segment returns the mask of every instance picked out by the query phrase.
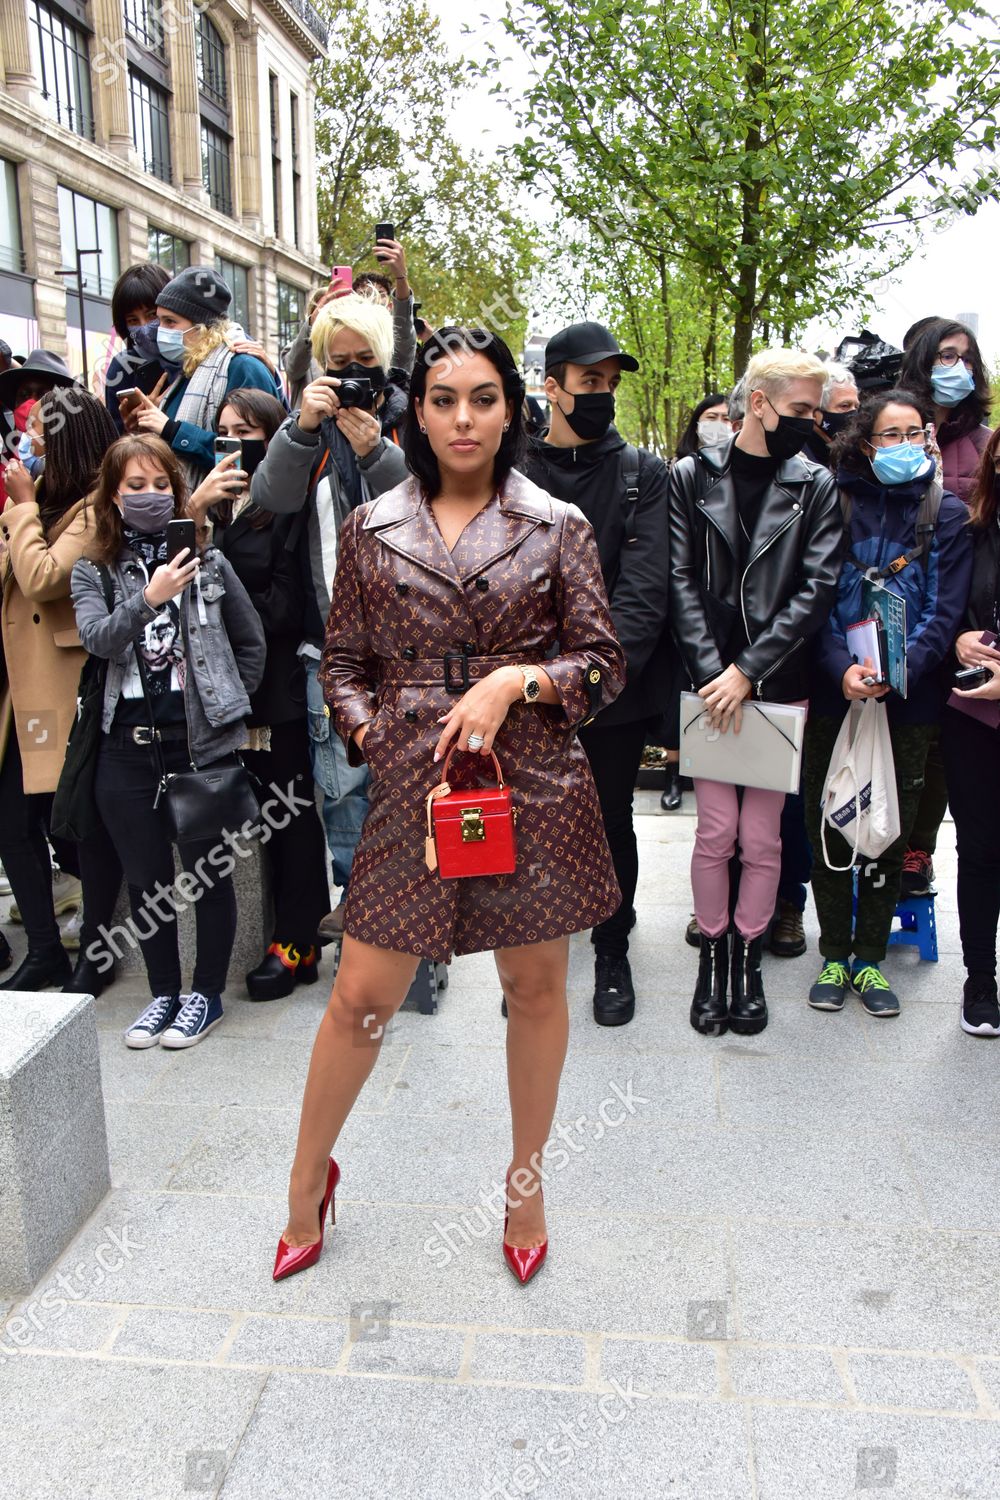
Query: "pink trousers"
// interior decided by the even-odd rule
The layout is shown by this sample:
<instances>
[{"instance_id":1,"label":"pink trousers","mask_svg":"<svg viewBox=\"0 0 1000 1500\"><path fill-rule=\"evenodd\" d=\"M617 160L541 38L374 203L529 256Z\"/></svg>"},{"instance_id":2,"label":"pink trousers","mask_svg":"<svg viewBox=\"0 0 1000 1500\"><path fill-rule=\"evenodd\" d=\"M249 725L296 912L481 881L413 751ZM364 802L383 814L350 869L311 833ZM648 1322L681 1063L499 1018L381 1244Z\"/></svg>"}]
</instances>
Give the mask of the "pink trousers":
<instances>
[{"instance_id":1,"label":"pink trousers","mask_svg":"<svg viewBox=\"0 0 1000 1500\"><path fill-rule=\"evenodd\" d=\"M747 940L762 934L773 916L780 876L781 853L780 822L786 793L744 787L740 806L735 785L694 778L697 811L697 827L691 865L691 875L695 912L702 934L716 938L728 929L730 918L729 862L738 845L742 869L735 915L735 929Z\"/></svg>"}]
</instances>

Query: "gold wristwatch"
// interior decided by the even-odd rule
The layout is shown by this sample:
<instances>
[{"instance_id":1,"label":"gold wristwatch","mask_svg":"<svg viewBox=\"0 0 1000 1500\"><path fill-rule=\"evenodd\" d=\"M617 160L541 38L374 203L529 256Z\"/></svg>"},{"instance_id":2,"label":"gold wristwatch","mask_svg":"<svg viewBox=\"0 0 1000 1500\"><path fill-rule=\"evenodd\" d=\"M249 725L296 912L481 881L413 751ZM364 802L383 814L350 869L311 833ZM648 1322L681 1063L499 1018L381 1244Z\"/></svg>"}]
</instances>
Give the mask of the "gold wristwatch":
<instances>
[{"instance_id":1,"label":"gold wristwatch","mask_svg":"<svg viewBox=\"0 0 1000 1500\"><path fill-rule=\"evenodd\" d=\"M534 703L541 695L541 685L536 670L530 666L520 665L519 670L524 678L523 693L523 700L528 703Z\"/></svg>"}]
</instances>

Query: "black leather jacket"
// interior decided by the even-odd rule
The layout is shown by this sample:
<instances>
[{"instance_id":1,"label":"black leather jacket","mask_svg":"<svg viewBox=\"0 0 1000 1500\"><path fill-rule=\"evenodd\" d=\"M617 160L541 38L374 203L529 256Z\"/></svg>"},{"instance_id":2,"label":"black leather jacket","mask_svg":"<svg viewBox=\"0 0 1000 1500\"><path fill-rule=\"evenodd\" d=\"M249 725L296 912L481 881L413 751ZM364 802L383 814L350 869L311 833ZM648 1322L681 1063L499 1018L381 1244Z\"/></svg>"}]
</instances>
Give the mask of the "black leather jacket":
<instances>
[{"instance_id":1,"label":"black leather jacket","mask_svg":"<svg viewBox=\"0 0 1000 1500\"><path fill-rule=\"evenodd\" d=\"M843 519L833 475L799 456L783 461L762 500L745 565L741 565L740 528L737 499L729 467L732 444L681 460L672 467L670 481L671 626L688 675L697 690L734 661L752 682L755 697L785 703L809 697L806 643L833 607L844 547Z\"/></svg>"}]
</instances>

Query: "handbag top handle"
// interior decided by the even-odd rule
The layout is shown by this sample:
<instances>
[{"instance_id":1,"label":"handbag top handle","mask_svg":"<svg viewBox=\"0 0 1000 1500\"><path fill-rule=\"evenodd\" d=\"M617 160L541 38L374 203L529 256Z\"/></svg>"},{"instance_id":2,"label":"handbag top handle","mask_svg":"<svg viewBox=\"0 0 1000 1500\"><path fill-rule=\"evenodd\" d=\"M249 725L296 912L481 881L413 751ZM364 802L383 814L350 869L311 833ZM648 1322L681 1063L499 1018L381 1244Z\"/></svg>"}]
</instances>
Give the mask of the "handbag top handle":
<instances>
[{"instance_id":1,"label":"handbag top handle","mask_svg":"<svg viewBox=\"0 0 1000 1500\"><path fill-rule=\"evenodd\" d=\"M441 784L446 784L448 780L448 770L453 756L458 746L453 744L446 756L441 775ZM501 790L505 784L502 769L495 753L491 749L490 756L496 773L498 786ZM478 756L480 752L460 752L474 754Z\"/></svg>"}]
</instances>

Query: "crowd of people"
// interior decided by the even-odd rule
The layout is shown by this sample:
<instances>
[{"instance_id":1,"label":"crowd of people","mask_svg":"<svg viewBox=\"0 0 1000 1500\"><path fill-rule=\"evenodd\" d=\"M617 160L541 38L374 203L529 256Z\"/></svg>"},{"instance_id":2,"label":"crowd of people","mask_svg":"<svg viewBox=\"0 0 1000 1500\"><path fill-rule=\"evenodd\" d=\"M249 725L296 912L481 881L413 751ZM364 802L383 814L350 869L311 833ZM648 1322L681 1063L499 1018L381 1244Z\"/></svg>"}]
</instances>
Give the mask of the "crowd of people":
<instances>
[{"instance_id":1,"label":"crowd of people","mask_svg":"<svg viewBox=\"0 0 1000 1500\"><path fill-rule=\"evenodd\" d=\"M979 786L1000 746L1000 431L988 428L989 386L976 339L965 325L933 316L913 325L897 358L825 360L790 348L757 353L732 392L712 391L696 406L673 458L628 444L614 425L616 390L639 366L599 322L574 323L549 339L545 357L546 422L528 404L514 357L495 334L418 320L401 244L382 241L385 271L318 291L281 367L230 318L231 289L213 269L131 266L116 284L111 313L121 345L97 398L44 349L17 360L0 345L3 696L0 700L0 860L28 946L20 964L0 937L4 988L100 994L116 973L108 941L123 880L151 997L124 1036L129 1048L195 1046L221 1022L237 920L232 854L213 813L278 799L289 812L265 832L275 918L244 994L268 1002L316 981L322 944L342 943L336 986L315 1043L277 1276L314 1259L339 1172L329 1154L377 1051L349 1044L360 1015L384 1021L403 1000L417 964L488 948L496 954L508 1042L516 1169L528 1169L549 1134L566 1042L567 935L589 929L594 947L594 1020L605 1027L630 1023L637 1003L628 955L639 872L632 797L647 743L667 748L666 809L682 806L680 693L695 692L713 730L738 736L748 702L806 710L801 788L787 792L696 777L690 940L700 950L689 1021L705 1036L760 1033L768 1021L762 954L801 955L808 886L819 917L819 972L804 1001L837 1012L852 992L872 1017L898 1016L901 1004L882 968L898 896L931 893L936 836L950 804L957 833L966 1033L1000 1036L996 975L1000 832ZM851 843L822 822L831 758L850 704L885 702L900 834L859 871ZM488 764L513 797L515 865L462 880L437 871L434 797L468 790ZM849 635L873 579L906 603L907 693L898 692L853 652ZM513 1271L525 1280L545 1256L541 1204L525 1194L504 1244ZM64 948L59 880L78 883L83 909L75 965ZM182 974L173 889L195 904L196 951L189 981ZM956 670L981 669L978 686L955 685ZM462 838L486 839L481 817Z\"/></svg>"}]
</instances>

